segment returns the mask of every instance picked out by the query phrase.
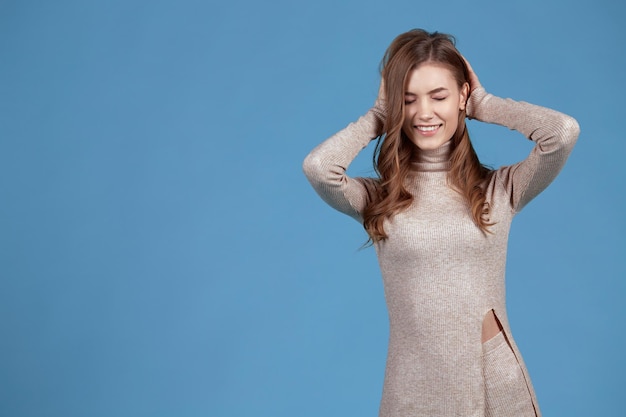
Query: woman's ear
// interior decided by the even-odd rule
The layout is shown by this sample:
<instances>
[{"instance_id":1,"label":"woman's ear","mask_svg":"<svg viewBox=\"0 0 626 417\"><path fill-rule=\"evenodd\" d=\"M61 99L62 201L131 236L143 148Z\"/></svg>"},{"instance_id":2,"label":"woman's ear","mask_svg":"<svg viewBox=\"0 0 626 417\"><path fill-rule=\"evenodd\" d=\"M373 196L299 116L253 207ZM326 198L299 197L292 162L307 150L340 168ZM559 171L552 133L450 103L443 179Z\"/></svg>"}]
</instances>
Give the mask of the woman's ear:
<instances>
[{"instance_id":1,"label":"woman's ear","mask_svg":"<svg viewBox=\"0 0 626 417\"><path fill-rule=\"evenodd\" d=\"M459 107L461 111L465 110L466 108L466 104L468 99L469 93L470 88L468 82L464 83L460 90L460 102Z\"/></svg>"}]
</instances>

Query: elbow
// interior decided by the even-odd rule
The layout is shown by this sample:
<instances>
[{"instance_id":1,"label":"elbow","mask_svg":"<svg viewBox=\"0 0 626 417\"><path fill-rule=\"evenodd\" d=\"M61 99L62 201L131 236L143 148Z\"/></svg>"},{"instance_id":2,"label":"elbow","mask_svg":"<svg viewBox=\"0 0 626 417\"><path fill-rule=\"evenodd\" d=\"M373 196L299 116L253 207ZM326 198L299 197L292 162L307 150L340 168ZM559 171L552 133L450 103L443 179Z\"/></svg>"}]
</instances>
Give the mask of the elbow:
<instances>
[{"instance_id":1,"label":"elbow","mask_svg":"<svg viewBox=\"0 0 626 417\"><path fill-rule=\"evenodd\" d=\"M577 140L580 133L580 126L577 121L577 120L570 116L564 118L561 128L562 136L567 143L572 147L574 146Z\"/></svg>"},{"instance_id":2,"label":"elbow","mask_svg":"<svg viewBox=\"0 0 626 417\"><path fill-rule=\"evenodd\" d=\"M543 153L560 152L560 150L564 150L569 154L575 145L580 132L580 127L577 121L572 117L564 114L560 114L558 119L555 119L550 125L550 130L549 139L540 147Z\"/></svg>"},{"instance_id":3,"label":"elbow","mask_svg":"<svg viewBox=\"0 0 626 417\"><path fill-rule=\"evenodd\" d=\"M314 150L304 160L302 166L303 172L311 184L316 188L321 184L328 186L339 184L342 182L345 176L345 169L326 159L323 154Z\"/></svg>"},{"instance_id":4,"label":"elbow","mask_svg":"<svg viewBox=\"0 0 626 417\"><path fill-rule=\"evenodd\" d=\"M322 169L322 163L319 157L314 153L316 152L312 152L306 156L304 160L302 165L302 169L306 177L311 181L311 180L320 176Z\"/></svg>"}]
</instances>

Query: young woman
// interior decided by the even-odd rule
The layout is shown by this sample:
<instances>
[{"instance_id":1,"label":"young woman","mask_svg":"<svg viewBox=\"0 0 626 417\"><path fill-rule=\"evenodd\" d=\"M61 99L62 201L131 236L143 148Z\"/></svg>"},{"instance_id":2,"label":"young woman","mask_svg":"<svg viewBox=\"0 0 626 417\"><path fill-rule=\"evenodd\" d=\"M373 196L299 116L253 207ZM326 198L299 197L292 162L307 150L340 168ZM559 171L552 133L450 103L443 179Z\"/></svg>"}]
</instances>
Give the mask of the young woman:
<instances>
[{"instance_id":1,"label":"young woman","mask_svg":"<svg viewBox=\"0 0 626 417\"><path fill-rule=\"evenodd\" d=\"M578 123L569 116L548 109L487 94L449 35L415 30L397 36L383 58L381 90L372 110L315 148L304 161L304 172L315 189L328 204L363 224L376 250L382 274L390 322L390 337L380 416L450 417L454 416L533 417L541 416L524 362L511 334L505 307L505 263L509 228L513 217L554 179L565 163L579 133ZM472 146L465 124L466 117L515 129L536 143L526 160L493 171L481 165ZM379 136L375 167L379 178L350 178L345 171L358 152Z\"/></svg>"}]
</instances>

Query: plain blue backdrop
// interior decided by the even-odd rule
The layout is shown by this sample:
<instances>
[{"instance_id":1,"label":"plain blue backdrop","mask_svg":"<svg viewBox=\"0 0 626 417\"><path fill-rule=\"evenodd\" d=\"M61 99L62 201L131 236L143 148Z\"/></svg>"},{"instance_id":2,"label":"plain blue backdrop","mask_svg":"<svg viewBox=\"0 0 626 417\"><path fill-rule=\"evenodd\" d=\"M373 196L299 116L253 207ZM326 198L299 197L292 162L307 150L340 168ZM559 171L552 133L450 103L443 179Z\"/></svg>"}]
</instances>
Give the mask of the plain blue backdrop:
<instances>
[{"instance_id":1,"label":"plain blue backdrop","mask_svg":"<svg viewBox=\"0 0 626 417\"><path fill-rule=\"evenodd\" d=\"M378 64L386 47L397 34L415 27L452 33L489 92L558 109L577 118L582 128L580 140L560 177L518 216L511 232L507 273L509 316L546 416L622 417L626 342L624 333L626 274L624 87L625 7L616 1L330 1L219 2L194 0L0 1L0 416L47 416L376 416L381 392L389 326L374 249L358 250L367 238L358 223L330 209L313 192L301 172L301 161L311 148L368 110L378 90ZM470 133L483 162L496 167L523 159L532 147L519 133L470 121ZM350 167L353 175L371 175L371 147Z\"/></svg>"}]
</instances>

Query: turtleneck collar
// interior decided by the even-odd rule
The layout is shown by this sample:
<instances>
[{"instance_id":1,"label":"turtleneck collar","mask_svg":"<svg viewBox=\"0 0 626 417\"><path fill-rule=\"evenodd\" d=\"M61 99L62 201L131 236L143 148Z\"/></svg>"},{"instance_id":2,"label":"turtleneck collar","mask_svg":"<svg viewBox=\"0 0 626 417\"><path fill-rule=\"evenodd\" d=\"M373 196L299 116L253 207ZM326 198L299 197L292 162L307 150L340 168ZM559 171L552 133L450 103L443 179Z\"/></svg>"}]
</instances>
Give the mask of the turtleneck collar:
<instances>
[{"instance_id":1,"label":"turtleneck collar","mask_svg":"<svg viewBox=\"0 0 626 417\"><path fill-rule=\"evenodd\" d=\"M452 151L452 140L449 140L438 148L433 150L420 150L417 152L416 159L412 164L412 165L416 171L423 171L427 172L440 171L447 171L451 168L450 158Z\"/></svg>"}]
</instances>

